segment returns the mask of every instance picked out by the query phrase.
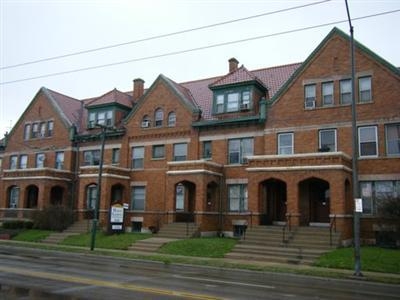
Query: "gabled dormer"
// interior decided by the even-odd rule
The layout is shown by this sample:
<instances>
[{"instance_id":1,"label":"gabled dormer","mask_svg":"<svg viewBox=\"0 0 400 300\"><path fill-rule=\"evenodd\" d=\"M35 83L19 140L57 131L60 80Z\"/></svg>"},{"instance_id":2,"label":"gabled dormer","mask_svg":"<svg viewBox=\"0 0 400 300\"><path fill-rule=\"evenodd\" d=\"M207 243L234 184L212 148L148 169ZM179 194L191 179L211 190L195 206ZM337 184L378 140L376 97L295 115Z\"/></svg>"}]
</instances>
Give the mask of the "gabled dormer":
<instances>
[{"instance_id":1,"label":"gabled dormer","mask_svg":"<svg viewBox=\"0 0 400 300\"><path fill-rule=\"evenodd\" d=\"M87 109L87 128L90 129L95 128L97 124L111 127L119 125L124 117L129 113L132 107L132 97L127 94L115 89L97 98L86 100L85 108Z\"/></svg>"},{"instance_id":2,"label":"gabled dormer","mask_svg":"<svg viewBox=\"0 0 400 300\"><path fill-rule=\"evenodd\" d=\"M238 67L238 61L234 58L229 59L229 73L208 86L213 91L212 115L216 117L229 117L225 114L233 114L237 115L239 113L251 114L258 113L259 101L264 97L266 97L268 89L259 78L245 68L244 66Z\"/></svg>"}]
</instances>

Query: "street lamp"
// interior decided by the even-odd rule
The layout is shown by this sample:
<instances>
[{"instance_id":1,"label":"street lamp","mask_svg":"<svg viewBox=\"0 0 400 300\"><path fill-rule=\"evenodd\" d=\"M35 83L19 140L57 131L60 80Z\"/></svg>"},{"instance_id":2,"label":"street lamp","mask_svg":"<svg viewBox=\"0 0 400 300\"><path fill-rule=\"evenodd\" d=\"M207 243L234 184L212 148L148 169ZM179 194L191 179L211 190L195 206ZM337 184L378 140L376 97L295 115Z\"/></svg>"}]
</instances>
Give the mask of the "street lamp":
<instances>
[{"instance_id":1,"label":"street lamp","mask_svg":"<svg viewBox=\"0 0 400 300\"><path fill-rule=\"evenodd\" d=\"M102 176L103 162L104 154L105 140L106 132L108 127L104 125L100 124L96 124L95 126L101 128L101 134L100 132L101 142L100 158L99 165L98 180L97 184L97 188L95 206L94 215L92 224L92 228L91 241L90 250L93 251L95 246L95 241L98 221L99 207L99 205L101 197L101 190Z\"/></svg>"},{"instance_id":2,"label":"street lamp","mask_svg":"<svg viewBox=\"0 0 400 300\"><path fill-rule=\"evenodd\" d=\"M351 57L351 77L352 87L351 85L352 93L352 164L353 198L354 202L359 198L358 175L358 167L357 163L358 157L358 140L356 118L356 111L355 88L355 53L354 30L352 24L347 0L345 0L348 19L350 29ZM357 208L354 211L354 220L353 224L354 236L354 247L355 271L354 276L363 276L361 272L361 266L360 243L360 213Z\"/></svg>"}]
</instances>

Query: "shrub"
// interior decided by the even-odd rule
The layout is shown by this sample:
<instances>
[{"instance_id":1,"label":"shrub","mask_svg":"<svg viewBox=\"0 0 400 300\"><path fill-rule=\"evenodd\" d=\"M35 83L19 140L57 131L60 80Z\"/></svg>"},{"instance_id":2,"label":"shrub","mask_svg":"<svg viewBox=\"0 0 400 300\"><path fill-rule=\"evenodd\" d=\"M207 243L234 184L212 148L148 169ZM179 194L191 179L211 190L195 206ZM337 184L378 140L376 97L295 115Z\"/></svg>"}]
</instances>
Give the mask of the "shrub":
<instances>
[{"instance_id":1,"label":"shrub","mask_svg":"<svg viewBox=\"0 0 400 300\"><path fill-rule=\"evenodd\" d=\"M36 211L33 216L33 227L37 229L61 231L65 229L73 223L73 211L63 206L57 205L53 205L48 207L47 207L40 211Z\"/></svg>"},{"instance_id":2,"label":"shrub","mask_svg":"<svg viewBox=\"0 0 400 300\"><path fill-rule=\"evenodd\" d=\"M5 229L30 229L33 227L33 223L32 221L18 220L12 220L10 221L4 221L2 227Z\"/></svg>"}]
</instances>

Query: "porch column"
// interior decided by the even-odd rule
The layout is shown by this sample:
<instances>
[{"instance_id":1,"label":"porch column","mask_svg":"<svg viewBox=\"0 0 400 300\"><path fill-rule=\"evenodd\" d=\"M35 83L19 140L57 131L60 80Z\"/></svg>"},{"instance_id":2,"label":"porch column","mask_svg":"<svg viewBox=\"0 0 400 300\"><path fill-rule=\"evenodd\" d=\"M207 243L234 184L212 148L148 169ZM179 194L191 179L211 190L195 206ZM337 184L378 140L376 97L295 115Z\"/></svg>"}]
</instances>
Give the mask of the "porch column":
<instances>
[{"instance_id":1,"label":"porch column","mask_svg":"<svg viewBox=\"0 0 400 300\"><path fill-rule=\"evenodd\" d=\"M298 183L294 181L288 181L287 184L287 203L286 216L291 219L290 220L291 226L299 226L300 224L300 215L301 217L300 209L299 192Z\"/></svg>"}]
</instances>

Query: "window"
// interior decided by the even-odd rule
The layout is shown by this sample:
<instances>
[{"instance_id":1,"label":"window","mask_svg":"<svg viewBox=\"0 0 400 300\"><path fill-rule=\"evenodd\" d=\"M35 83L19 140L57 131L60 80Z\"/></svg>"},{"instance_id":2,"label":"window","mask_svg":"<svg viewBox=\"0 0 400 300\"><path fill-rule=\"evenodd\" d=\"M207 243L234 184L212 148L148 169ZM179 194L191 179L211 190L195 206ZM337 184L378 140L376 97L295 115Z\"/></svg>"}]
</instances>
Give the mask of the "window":
<instances>
[{"instance_id":1,"label":"window","mask_svg":"<svg viewBox=\"0 0 400 300\"><path fill-rule=\"evenodd\" d=\"M341 80L340 83L340 103L343 104L351 104L352 102L352 95L351 90L352 92L352 86L351 79L347 79L345 80Z\"/></svg>"},{"instance_id":2,"label":"window","mask_svg":"<svg viewBox=\"0 0 400 300\"><path fill-rule=\"evenodd\" d=\"M113 149L112 150L112 164L119 164L120 158L120 150L119 148L115 148Z\"/></svg>"},{"instance_id":3,"label":"window","mask_svg":"<svg viewBox=\"0 0 400 300\"><path fill-rule=\"evenodd\" d=\"M333 100L334 86L333 82L324 82L326 83L322 83L322 105L325 106L333 105Z\"/></svg>"},{"instance_id":4,"label":"window","mask_svg":"<svg viewBox=\"0 0 400 300\"><path fill-rule=\"evenodd\" d=\"M400 155L400 124L389 124L391 125L386 125L386 147L387 155Z\"/></svg>"},{"instance_id":5,"label":"window","mask_svg":"<svg viewBox=\"0 0 400 300\"><path fill-rule=\"evenodd\" d=\"M101 111L95 112L90 112L89 115L88 128L93 128L98 124L102 125L111 126L113 125L113 111L111 110L105 110Z\"/></svg>"},{"instance_id":6,"label":"window","mask_svg":"<svg viewBox=\"0 0 400 300\"><path fill-rule=\"evenodd\" d=\"M183 161L187 159L187 144L185 143L180 143L178 144L174 144L173 147L173 160L176 161Z\"/></svg>"},{"instance_id":7,"label":"window","mask_svg":"<svg viewBox=\"0 0 400 300\"><path fill-rule=\"evenodd\" d=\"M400 180L387 180L385 181L364 181L360 183L361 196L363 200L363 214L376 214L379 210L380 205L384 203L386 199L400 197Z\"/></svg>"},{"instance_id":8,"label":"window","mask_svg":"<svg viewBox=\"0 0 400 300\"><path fill-rule=\"evenodd\" d=\"M246 156L250 156L253 155L253 138L244 138L242 139L232 139L228 141L228 163L231 164L239 164L246 163Z\"/></svg>"},{"instance_id":9,"label":"window","mask_svg":"<svg viewBox=\"0 0 400 300\"><path fill-rule=\"evenodd\" d=\"M250 107L250 91L243 91L242 94L241 109L249 109Z\"/></svg>"},{"instance_id":10,"label":"window","mask_svg":"<svg viewBox=\"0 0 400 300\"><path fill-rule=\"evenodd\" d=\"M15 186L14 186L10 188L9 193L9 208L18 208L19 197L19 193L20 191L19 187Z\"/></svg>"},{"instance_id":11,"label":"window","mask_svg":"<svg viewBox=\"0 0 400 300\"><path fill-rule=\"evenodd\" d=\"M162 109L160 108L158 108L155 112L155 126L157 127L161 127L163 124L164 114Z\"/></svg>"},{"instance_id":12,"label":"window","mask_svg":"<svg viewBox=\"0 0 400 300\"><path fill-rule=\"evenodd\" d=\"M239 109L239 93L229 93L227 96L227 112L238 111Z\"/></svg>"},{"instance_id":13,"label":"window","mask_svg":"<svg viewBox=\"0 0 400 300\"><path fill-rule=\"evenodd\" d=\"M46 135L46 130L47 124L44 122L43 121L40 125L40 132L39 137L45 137Z\"/></svg>"},{"instance_id":14,"label":"window","mask_svg":"<svg viewBox=\"0 0 400 300\"><path fill-rule=\"evenodd\" d=\"M316 85L314 84L310 84L312 85L305 85L305 108L315 108L316 94Z\"/></svg>"},{"instance_id":15,"label":"window","mask_svg":"<svg viewBox=\"0 0 400 300\"><path fill-rule=\"evenodd\" d=\"M64 152L56 152L55 161L55 168L58 169L63 169L64 167Z\"/></svg>"},{"instance_id":16,"label":"window","mask_svg":"<svg viewBox=\"0 0 400 300\"><path fill-rule=\"evenodd\" d=\"M225 109L224 106L224 95L218 95L216 98L216 113L223 113Z\"/></svg>"},{"instance_id":17,"label":"window","mask_svg":"<svg viewBox=\"0 0 400 300\"><path fill-rule=\"evenodd\" d=\"M92 150L88 151L84 151L83 153L84 157L84 165L99 165L100 163L100 150Z\"/></svg>"},{"instance_id":18,"label":"window","mask_svg":"<svg viewBox=\"0 0 400 300\"><path fill-rule=\"evenodd\" d=\"M132 168L135 169L142 169L144 166L144 147L133 147L132 150Z\"/></svg>"},{"instance_id":19,"label":"window","mask_svg":"<svg viewBox=\"0 0 400 300\"><path fill-rule=\"evenodd\" d=\"M293 137L293 133L280 133L282 134L278 134L278 154L281 155L289 155L294 153Z\"/></svg>"},{"instance_id":20,"label":"window","mask_svg":"<svg viewBox=\"0 0 400 300\"><path fill-rule=\"evenodd\" d=\"M131 204L132 210L144 211L145 209L145 200L146 188L143 186L134 186L132 189L132 195Z\"/></svg>"},{"instance_id":21,"label":"window","mask_svg":"<svg viewBox=\"0 0 400 300\"><path fill-rule=\"evenodd\" d=\"M231 112L235 112L243 110L247 110L251 107L252 101L251 90L248 86L247 88L237 88L224 91L220 91L214 95L214 113L218 114L221 113Z\"/></svg>"},{"instance_id":22,"label":"window","mask_svg":"<svg viewBox=\"0 0 400 300\"><path fill-rule=\"evenodd\" d=\"M112 111L107 111L106 114L106 124L107 126L111 126L113 125L112 118L113 114Z\"/></svg>"},{"instance_id":23,"label":"window","mask_svg":"<svg viewBox=\"0 0 400 300\"><path fill-rule=\"evenodd\" d=\"M176 211L183 211L184 209L185 190L185 189L184 185L180 183L176 186L175 197L175 207Z\"/></svg>"},{"instance_id":24,"label":"window","mask_svg":"<svg viewBox=\"0 0 400 300\"><path fill-rule=\"evenodd\" d=\"M26 155L21 155L19 159L19 168L22 169L26 169L27 167L28 160L28 156Z\"/></svg>"},{"instance_id":25,"label":"window","mask_svg":"<svg viewBox=\"0 0 400 300\"><path fill-rule=\"evenodd\" d=\"M337 151L336 142L336 130L334 129L329 129L325 130L320 130L319 133L319 151L322 152L335 152Z\"/></svg>"},{"instance_id":26,"label":"window","mask_svg":"<svg viewBox=\"0 0 400 300\"><path fill-rule=\"evenodd\" d=\"M18 157L16 155L12 155L11 157L10 155L10 169L14 170L18 168L17 167Z\"/></svg>"},{"instance_id":27,"label":"window","mask_svg":"<svg viewBox=\"0 0 400 300\"><path fill-rule=\"evenodd\" d=\"M48 136L52 136L53 134L54 126L54 122L52 121L48 121L47 124L47 134Z\"/></svg>"},{"instance_id":28,"label":"window","mask_svg":"<svg viewBox=\"0 0 400 300\"><path fill-rule=\"evenodd\" d=\"M87 205L87 209L91 210L95 210L96 206L97 198L97 186L96 184L92 184L87 187L87 199L86 203Z\"/></svg>"},{"instance_id":29,"label":"window","mask_svg":"<svg viewBox=\"0 0 400 300\"><path fill-rule=\"evenodd\" d=\"M149 116L147 115L145 115L142 120L141 127L142 128L146 128L150 127L151 121Z\"/></svg>"},{"instance_id":30,"label":"window","mask_svg":"<svg viewBox=\"0 0 400 300\"><path fill-rule=\"evenodd\" d=\"M31 126L30 124L26 124L24 128L24 140L26 140L30 139L31 131Z\"/></svg>"},{"instance_id":31,"label":"window","mask_svg":"<svg viewBox=\"0 0 400 300\"><path fill-rule=\"evenodd\" d=\"M99 112L97 115L97 124L104 125L105 125L106 117L106 112Z\"/></svg>"},{"instance_id":32,"label":"window","mask_svg":"<svg viewBox=\"0 0 400 300\"><path fill-rule=\"evenodd\" d=\"M45 155L44 153L39 153L37 154L36 155L36 168L42 168L44 167Z\"/></svg>"},{"instance_id":33,"label":"window","mask_svg":"<svg viewBox=\"0 0 400 300\"><path fill-rule=\"evenodd\" d=\"M203 144L203 158L207 159L211 159L212 155L212 142L210 141L204 141Z\"/></svg>"},{"instance_id":34,"label":"window","mask_svg":"<svg viewBox=\"0 0 400 300\"><path fill-rule=\"evenodd\" d=\"M154 145L153 148L153 159L160 159L165 157L165 146L163 145Z\"/></svg>"},{"instance_id":35,"label":"window","mask_svg":"<svg viewBox=\"0 0 400 300\"><path fill-rule=\"evenodd\" d=\"M378 155L377 142L377 127L375 126L370 126L368 127L361 127L358 129L359 137L359 153L360 157L376 156Z\"/></svg>"},{"instance_id":36,"label":"window","mask_svg":"<svg viewBox=\"0 0 400 300\"><path fill-rule=\"evenodd\" d=\"M39 134L39 125L38 123L34 123L32 126L32 133L31 137L33 138L37 138Z\"/></svg>"},{"instance_id":37,"label":"window","mask_svg":"<svg viewBox=\"0 0 400 300\"><path fill-rule=\"evenodd\" d=\"M176 123L176 113L174 112L170 112L168 116L168 126L171 127L175 127Z\"/></svg>"},{"instance_id":38,"label":"window","mask_svg":"<svg viewBox=\"0 0 400 300\"><path fill-rule=\"evenodd\" d=\"M247 185L243 184L234 184L232 185L228 185L228 203L229 211L243 212L248 210L248 196Z\"/></svg>"},{"instance_id":39,"label":"window","mask_svg":"<svg viewBox=\"0 0 400 300\"><path fill-rule=\"evenodd\" d=\"M372 101L371 84L371 77L361 77L363 78L359 78L359 102L363 103L364 102L368 102Z\"/></svg>"},{"instance_id":40,"label":"window","mask_svg":"<svg viewBox=\"0 0 400 300\"><path fill-rule=\"evenodd\" d=\"M88 126L90 128L94 128L96 123L96 114L93 112L92 111L89 115L89 119Z\"/></svg>"}]
</instances>

